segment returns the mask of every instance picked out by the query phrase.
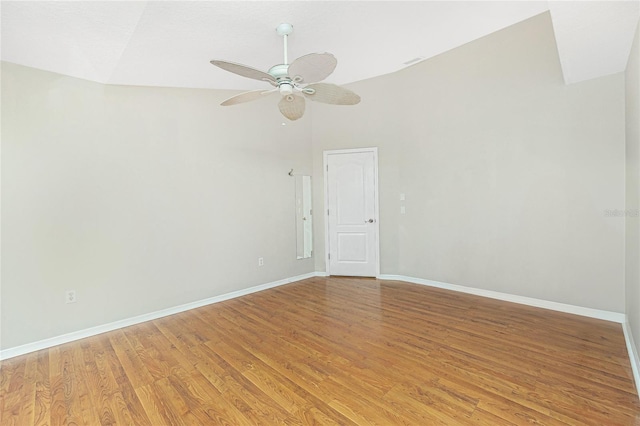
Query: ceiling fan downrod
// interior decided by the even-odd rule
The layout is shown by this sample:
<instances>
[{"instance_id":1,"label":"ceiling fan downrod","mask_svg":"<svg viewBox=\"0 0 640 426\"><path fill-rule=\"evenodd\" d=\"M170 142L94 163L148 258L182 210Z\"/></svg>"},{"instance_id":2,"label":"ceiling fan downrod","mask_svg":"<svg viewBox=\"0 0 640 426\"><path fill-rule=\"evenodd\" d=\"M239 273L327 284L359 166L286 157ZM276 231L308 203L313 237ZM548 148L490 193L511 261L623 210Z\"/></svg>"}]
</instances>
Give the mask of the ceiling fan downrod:
<instances>
[{"instance_id":1,"label":"ceiling fan downrod","mask_svg":"<svg viewBox=\"0 0 640 426\"><path fill-rule=\"evenodd\" d=\"M284 60L283 64L288 66L288 47L287 45L288 35L292 33L293 29L292 25L288 23L280 23L276 29L277 34L283 37L284 51Z\"/></svg>"},{"instance_id":2,"label":"ceiling fan downrod","mask_svg":"<svg viewBox=\"0 0 640 426\"><path fill-rule=\"evenodd\" d=\"M284 59L283 64L274 66L269 72L276 77L277 82L277 86L281 95L283 95L287 101L292 102L294 99L292 95L294 87L291 83L291 81L288 76L288 44L287 46L288 39L288 35L292 33L293 29L292 25L288 23L281 23L276 28L277 34L283 37L283 43Z\"/></svg>"}]
</instances>

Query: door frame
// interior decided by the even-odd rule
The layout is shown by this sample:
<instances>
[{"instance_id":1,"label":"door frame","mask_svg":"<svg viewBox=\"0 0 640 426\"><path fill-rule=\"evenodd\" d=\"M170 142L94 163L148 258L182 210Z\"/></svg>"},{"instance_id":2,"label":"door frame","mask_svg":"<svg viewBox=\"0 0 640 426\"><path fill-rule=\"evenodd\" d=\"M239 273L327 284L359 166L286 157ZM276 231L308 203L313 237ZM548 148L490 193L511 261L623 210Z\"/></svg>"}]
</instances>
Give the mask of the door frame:
<instances>
[{"instance_id":1,"label":"door frame","mask_svg":"<svg viewBox=\"0 0 640 426\"><path fill-rule=\"evenodd\" d=\"M377 279L380 275L380 240L379 217L379 195L378 172L378 147L369 147L367 148L357 148L351 149L329 150L323 151L323 171L324 193L324 211L328 211L328 156L334 154L364 153L367 152L373 153L374 163L374 182L375 190L374 194L375 200L374 199L375 253L376 261L375 270ZM330 263L328 258L330 246L329 245L329 222L327 215L323 215L324 220L325 236L324 258L325 262L325 273L330 276Z\"/></svg>"}]
</instances>

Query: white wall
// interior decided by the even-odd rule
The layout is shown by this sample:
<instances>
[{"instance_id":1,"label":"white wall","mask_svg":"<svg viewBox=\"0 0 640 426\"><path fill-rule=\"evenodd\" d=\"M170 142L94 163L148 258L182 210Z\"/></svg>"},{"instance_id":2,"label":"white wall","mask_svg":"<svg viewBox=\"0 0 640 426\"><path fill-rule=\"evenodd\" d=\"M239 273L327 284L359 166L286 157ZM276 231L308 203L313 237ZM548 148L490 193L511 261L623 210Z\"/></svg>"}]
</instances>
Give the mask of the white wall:
<instances>
[{"instance_id":1,"label":"white wall","mask_svg":"<svg viewBox=\"0 0 640 426\"><path fill-rule=\"evenodd\" d=\"M626 197L626 260L625 269L626 275L625 279L626 287L626 312L628 317L637 351L640 354L640 218L634 215L640 207L640 23L636 29L634 42L625 75L626 79Z\"/></svg>"},{"instance_id":2,"label":"white wall","mask_svg":"<svg viewBox=\"0 0 640 426\"><path fill-rule=\"evenodd\" d=\"M224 91L107 86L2 62L2 339L0 347L4 349L312 271L313 260L296 260L295 235L294 180L286 174L292 167L299 173L311 172L310 118L284 126L273 98L232 108L219 108L219 102L232 94ZM78 303L64 304L65 289L77 290ZM257 268L257 257L265 256L265 267Z\"/></svg>"},{"instance_id":3,"label":"white wall","mask_svg":"<svg viewBox=\"0 0 640 426\"><path fill-rule=\"evenodd\" d=\"M620 74L568 86L564 84L548 12L396 73L350 85L363 99L359 106L344 110L314 104L312 125L316 208L322 212L322 150L372 146L379 146L381 273L397 274L616 312L624 312L624 221L605 217L605 210L624 208L624 75ZM406 193L406 215L399 215L399 193ZM316 216L316 234L323 235L323 217ZM323 239L317 238L315 253L324 253ZM325 270L323 256L317 255L316 270Z\"/></svg>"}]
</instances>

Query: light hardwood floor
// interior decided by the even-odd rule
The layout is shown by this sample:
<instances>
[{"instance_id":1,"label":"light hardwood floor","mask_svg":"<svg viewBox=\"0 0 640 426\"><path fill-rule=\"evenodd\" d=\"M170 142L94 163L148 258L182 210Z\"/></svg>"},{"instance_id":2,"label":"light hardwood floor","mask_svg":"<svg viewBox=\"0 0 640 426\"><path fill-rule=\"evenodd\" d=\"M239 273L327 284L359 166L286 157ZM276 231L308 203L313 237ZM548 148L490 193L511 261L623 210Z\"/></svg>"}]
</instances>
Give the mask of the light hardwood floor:
<instances>
[{"instance_id":1,"label":"light hardwood floor","mask_svg":"<svg viewBox=\"0 0 640 426\"><path fill-rule=\"evenodd\" d=\"M157 425L204 424L247 425L306 424L454 425L459 424L488 425L517 424L628 425L640 424L640 407L620 325L613 323L400 282L342 278L313 278L8 360L0 363L0 425L114 424Z\"/></svg>"}]
</instances>

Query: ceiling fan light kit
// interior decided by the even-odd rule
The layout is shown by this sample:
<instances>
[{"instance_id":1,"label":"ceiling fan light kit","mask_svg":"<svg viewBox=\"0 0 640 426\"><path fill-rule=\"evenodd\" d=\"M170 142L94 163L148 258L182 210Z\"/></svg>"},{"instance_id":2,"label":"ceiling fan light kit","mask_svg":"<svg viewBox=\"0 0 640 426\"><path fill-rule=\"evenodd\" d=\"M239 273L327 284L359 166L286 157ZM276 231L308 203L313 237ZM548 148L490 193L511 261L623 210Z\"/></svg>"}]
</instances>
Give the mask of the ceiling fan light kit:
<instances>
[{"instance_id":1,"label":"ceiling fan light kit","mask_svg":"<svg viewBox=\"0 0 640 426\"><path fill-rule=\"evenodd\" d=\"M234 96L222 102L222 106L234 105L260 99L277 91L281 96L278 106L282 114L289 120L296 120L303 116L305 109L305 97L313 101L337 105L354 105L360 102L360 98L356 93L337 85L329 83L319 83L333 72L337 64L336 58L331 53L313 53L301 57L288 64L287 43L288 35L292 33L293 25L286 23L281 23L276 29L277 34L283 37L284 51L284 63L272 66L267 73L248 66L230 62L218 60L209 61L213 65L241 76L267 82L274 87L270 90L256 90L242 93Z\"/></svg>"}]
</instances>

